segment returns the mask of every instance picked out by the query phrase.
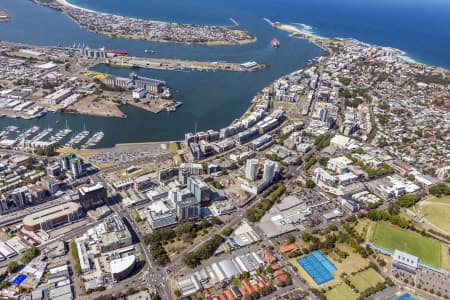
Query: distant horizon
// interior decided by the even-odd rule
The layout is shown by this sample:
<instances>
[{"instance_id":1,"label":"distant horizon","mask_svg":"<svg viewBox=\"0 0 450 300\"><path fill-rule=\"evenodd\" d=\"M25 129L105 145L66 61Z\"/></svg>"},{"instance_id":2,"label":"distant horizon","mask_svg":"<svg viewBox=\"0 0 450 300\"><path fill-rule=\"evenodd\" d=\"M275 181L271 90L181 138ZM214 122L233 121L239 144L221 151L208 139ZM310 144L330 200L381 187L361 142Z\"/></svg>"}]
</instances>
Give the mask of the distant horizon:
<instances>
[{"instance_id":1,"label":"distant horizon","mask_svg":"<svg viewBox=\"0 0 450 300\"><path fill-rule=\"evenodd\" d=\"M287 23L302 23L312 27L314 33L327 37L355 38L361 41L379 46L393 47L405 52L405 56L416 62L450 69L450 57L446 54L450 47L450 30L445 28L445 24L450 18L450 10L438 9L429 6L442 5L450 8L450 2L438 0L426 1L421 0L409 1L404 0L390 1L373 1L345 0L338 3L328 0L322 0L311 2L292 0L283 0L286 4L281 8L273 7L273 3L269 0L258 1L250 0L243 4L220 0L215 1L219 8L189 11L185 10L191 6L199 6L204 5L204 0L191 0L185 1L181 4L177 3L175 8L169 9L171 2L165 6L167 1L152 1L152 10L141 9L137 10L133 8L134 4L145 7L149 4L140 0L127 1L127 7L120 7L120 11L111 5L115 0L98 0L93 3L89 0L66 0L69 2L90 9L102 12L120 14L125 16L158 20L213 25L229 25L229 17L235 17L239 23L238 17L217 11L221 9L232 12L232 4L245 10L245 14L251 14L255 8L257 17L268 17L276 21ZM264 14L265 10L254 6L256 5L267 6L272 9L279 10L279 15L272 16ZM298 5L294 12L288 11L289 5ZM383 19L390 24L379 23L378 19ZM316 19L310 11L319 14ZM322 5L329 5L331 9L327 10ZM295 17L295 11L299 11L299 16ZM327 21L330 17L335 19ZM300 15L305 10L304 16Z\"/></svg>"}]
</instances>

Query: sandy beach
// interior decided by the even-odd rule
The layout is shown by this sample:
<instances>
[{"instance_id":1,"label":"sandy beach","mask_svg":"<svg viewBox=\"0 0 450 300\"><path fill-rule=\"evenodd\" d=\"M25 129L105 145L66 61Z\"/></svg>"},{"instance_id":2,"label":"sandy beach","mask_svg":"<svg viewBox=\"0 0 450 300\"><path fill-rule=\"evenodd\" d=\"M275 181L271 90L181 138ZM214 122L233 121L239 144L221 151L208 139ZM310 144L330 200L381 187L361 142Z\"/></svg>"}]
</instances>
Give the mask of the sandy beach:
<instances>
[{"instance_id":1,"label":"sandy beach","mask_svg":"<svg viewBox=\"0 0 450 300\"><path fill-rule=\"evenodd\" d=\"M292 25L279 23L280 22L273 22L269 19L267 18L263 18L264 22L265 21L272 26L281 30L294 34L300 34L305 36L305 38L323 38L319 36L317 36L306 31L300 29Z\"/></svg>"},{"instance_id":2,"label":"sandy beach","mask_svg":"<svg viewBox=\"0 0 450 300\"><path fill-rule=\"evenodd\" d=\"M81 7L68 2L69 1L63 0L53 0L56 2L61 5L66 7L70 7L78 9L92 12L96 12L96 11L84 8L85 7Z\"/></svg>"}]
</instances>

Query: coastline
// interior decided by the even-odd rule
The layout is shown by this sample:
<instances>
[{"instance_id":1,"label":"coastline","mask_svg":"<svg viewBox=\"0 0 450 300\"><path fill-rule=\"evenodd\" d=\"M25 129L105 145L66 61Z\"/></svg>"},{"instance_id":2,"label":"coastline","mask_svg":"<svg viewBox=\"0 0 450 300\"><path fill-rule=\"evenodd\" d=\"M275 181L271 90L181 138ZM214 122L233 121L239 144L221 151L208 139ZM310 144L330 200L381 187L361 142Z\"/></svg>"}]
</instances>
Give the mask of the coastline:
<instances>
[{"instance_id":1,"label":"coastline","mask_svg":"<svg viewBox=\"0 0 450 300\"><path fill-rule=\"evenodd\" d=\"M79 6L71 3L66 0L53 0L55 1L61 5L67 7L75 8L78 9L90 12L96 12L96 11ZM39 4L39 1L38 2Z\"/></svg>"},{"instance_id":2,"label":"coastline","mask_svg":"<svg viewBox=\"0 0 450 300\"><path fill-rule=\"evenodd\" d=\"M315 44L322 49L327 50L329 49L323 44L327 41L338 40L352 40L352 39L330 38L323 37L317 36L311 33L302 31L302 30L292 25L288 25L270 21L269 19L265 19L270 25L284 31L289 32L290 32L292 37L301 38L305 39ZM325 54L321 54L323 55L317 56L317 58L321 57ZM60 0L58 1L62 1L64 0ZM246 113L245 111L243 115Z\"/></svg>"},{"instance_id":3,"label":"coastline","mask_svg":"<svg viewBox=\"0 0 450 300\"><path fill-rule=\"evenodd\" d=\"M304 39L310 42L327 52L331 51L331 49L329 49L324 45L326 41L330 41L331 39L324 37L312 34L312 33L301 30L293 25L285 24L278 22L274 22L270 20L270 19L266 17L262 19L271 26L280 30L290 33L291 38L292 37Z\"/></svg>"},{"instance_id":4,"label":"coastline","mask_svg":"<svg viewBox=\"0 0 450 300\"><path fill-rule=\"evenodd\" d=\"M79 6L71 3L66 0L51 0L49 3L41 0L30 0L36 4L58 10L81 27L91 32L102 35L117 38L157 42L211 46L225 46L242 45L256 42L258 38L245 30L234 28L240 24L232 18L229 19L233 25L227 26L213 26L197 24L185 24L174 22L167 22L149 19L142 19L129 17L97 11ZM135 28L136 22L141 23L143 27L149 26L164 27L159 29L146 28L147 32L133 33L131 29L129 33L111 31L105 28L111 28L110 24L106 23L102 23L98 24L97 20L101 20L108 17L114 19L112 25L124 20L128 20L130 28ZM89 20L89 15L95 15L95 21ZM81 14L78 12L84 12L87 14ZM189 35L185 34L192 31ZM165 38L158 37L158 35L162 36Z\"/></svg>"},{"instance_id":5,"label":"coastline","mask_svg":"<svg viewBox=\"0 0 450 300\"><path fill-rule=\"evenodd\" d=\"M332 51L332 49L326 47L327 42L334 40L344 40L355 41L361 44L369 46L380 47L391 50L397 53L399 58L403 61L410 64L416 65L420 65L434 68L438 70L445 72L449 70L440 66L435 66L422 62L416 60L408 56L406 52L400 49L392 47L387 46L383 46L372 44L358 40L354 38L347 38L335 37L331 38L318 35L308 31L302 30L293 25L278 22L274 22L267 18L263 18L263 20L273 27L286 32L290 33L291 37L304 39L314 44L325 51Z\"/></svg>"},{"instance_id":6,"label":"coastline","mask_svg":"<svg viewBox=\"0 0 450 300\"><path fill-rule=\"evenodd\" d=\"M140 36L135 35L123 34L119 34L111 32L105 31L91 30L88 28L84 28L89 31L100 35L107 36L113 38L126 39L146 41L162 43L168 43L179 44L192 45L215 46L222 46L243 45L253 43L257 41L256 35L249 39L241 40L236 43L231 43L224 41L217 41L195 42L181 42L168 40L158 39L151 39ZM76 23L78 22L69 16L67 16L71 19ZM156 22L160 22L151 20L149 21Z\"/></svg>"}]
</instances>

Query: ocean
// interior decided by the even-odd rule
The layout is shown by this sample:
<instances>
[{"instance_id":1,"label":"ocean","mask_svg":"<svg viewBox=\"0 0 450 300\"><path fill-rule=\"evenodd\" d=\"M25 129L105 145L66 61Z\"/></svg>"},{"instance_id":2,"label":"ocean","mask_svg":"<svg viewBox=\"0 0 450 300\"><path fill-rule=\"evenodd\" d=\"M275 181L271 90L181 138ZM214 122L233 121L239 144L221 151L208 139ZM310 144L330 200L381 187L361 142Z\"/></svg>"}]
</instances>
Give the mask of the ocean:
<instances>
[{"instance_id":1,"label":"ocean","mask_svg":"<svg viewBox=\"0 0 450 300\"><path fill-rule=\"evenodd\" d=\"M223 46L213 47L115 39L94 34L83 29L58 12L35 4L28 0L0 0L0 6L10 12L12 19L11 23L0 24L0 39L11 41L42 45L71 45L75 42L84 43L92 47L103 47L127 51L133 55L144 55L144 48L158 51L155 56L162 57L218 61L223 60L235 62L256 61L269 64L270 68L254 73L209 72L175 72L138 69L137 74L166 80L177 98L185 103L174 113L153 114L130 106L122 107L129 119L118 119L62 114L49 114L41 119L28 121L4 118L0 119L0 127L14 125L26 128L34 125L57 128L65 126L66 121L73 130L82 130L83 126L92 131L103 130L106 136L98 146L103 147L125 142L180 140L187 131L193 130L195 122L200 130L217 129L227 125L245 111L254 95L275 79L305 66L313 59L321 55L322 50L307 41L290 38L287 33L275 29L263 21L263 17L289 24L304 24L314 33L325 36L352 37L368 43L399 48L410 58L423 63L450 68L450 1L429 0L367 1L347 0L336 1L330 0L302 1L296 0L180 0L69 0L74 4L99 11L135 17L187 23L231 25L230 16L238 22L241 28L247 29L258 38L256 43L239 46ZM120 75L127 75L131 69L108 67L100 64L95 70ZM280 49L271 49L270 40L276 36L281 43Z\"/></svg>"}]
</instances>

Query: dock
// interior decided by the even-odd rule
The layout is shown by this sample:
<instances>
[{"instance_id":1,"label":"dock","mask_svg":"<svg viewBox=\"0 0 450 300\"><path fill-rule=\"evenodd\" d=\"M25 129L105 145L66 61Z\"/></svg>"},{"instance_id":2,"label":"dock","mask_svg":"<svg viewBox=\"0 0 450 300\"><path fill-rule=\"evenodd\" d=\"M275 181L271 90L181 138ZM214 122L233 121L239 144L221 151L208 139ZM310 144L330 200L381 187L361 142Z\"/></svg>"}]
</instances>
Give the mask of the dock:
<instances>
[{"instance_id":1,"label":"dock","mask_svg":"<svg viewBox=\"0 0 450 300\"><path fill-rule=\"evenodd\" d=\"M219 61L221 62L196 61L173 59L147 57L149 58L125 56L127 57L121 57L109 58L105 60L106 64L127 67L136 67L160 70L179 71L183 70L200 71L222 71L245 72L255 72L267 68L269 65L252 62L235 63Z\"/></svg>"}]
</instances>

